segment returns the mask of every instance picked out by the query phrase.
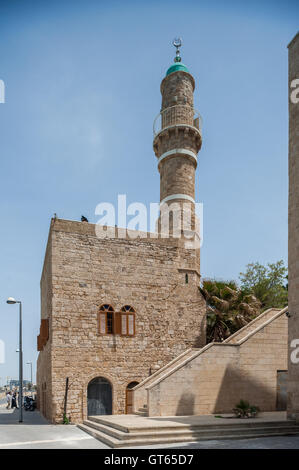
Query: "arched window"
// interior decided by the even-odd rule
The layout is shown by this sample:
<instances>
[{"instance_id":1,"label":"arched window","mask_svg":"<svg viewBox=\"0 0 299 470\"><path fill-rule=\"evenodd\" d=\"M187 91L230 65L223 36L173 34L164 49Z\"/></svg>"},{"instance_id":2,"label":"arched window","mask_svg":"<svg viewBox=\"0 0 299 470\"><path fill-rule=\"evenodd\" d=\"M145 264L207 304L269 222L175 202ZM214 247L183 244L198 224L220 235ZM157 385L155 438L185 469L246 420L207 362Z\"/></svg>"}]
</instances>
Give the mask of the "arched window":
<instances>
[{"instance_id":1,"label":"arched window","mask_svg":"<svg viewBox=\"0 0 299 470\"><path fill-rule=\"evenodd\" d=\"M112 306L108 304L105 304L100 307L99 311L98 320L98 325L99 333L102 334L113 334L114 332L114 310Z\"/></svg>"},{"instance_id":2,"label":"arched window","mask_svg":"<svg viewBox=\"0 0 299 470\"><path fill-rule=\"evenodd\" d=\"M98 314L98 330L99 334L103 335L110 334L118 334L124 336L135 336L135 311L133 307L128 305L123 306L119 312L115 312L112 306L108 304L105 304L100 307Z\"/></svg>"},{"instance_id":3,"label":"arched window","mask_svg":"<svg viewBox=\"0 0 299 470\"><path fill-rule=\"evenodd\" d=\"M126 305L121 308L120 315L120 331L121 335L128 336L134 336L135 334L135 311L133 307L129 305Z\"/></svg>"}]
</instances>

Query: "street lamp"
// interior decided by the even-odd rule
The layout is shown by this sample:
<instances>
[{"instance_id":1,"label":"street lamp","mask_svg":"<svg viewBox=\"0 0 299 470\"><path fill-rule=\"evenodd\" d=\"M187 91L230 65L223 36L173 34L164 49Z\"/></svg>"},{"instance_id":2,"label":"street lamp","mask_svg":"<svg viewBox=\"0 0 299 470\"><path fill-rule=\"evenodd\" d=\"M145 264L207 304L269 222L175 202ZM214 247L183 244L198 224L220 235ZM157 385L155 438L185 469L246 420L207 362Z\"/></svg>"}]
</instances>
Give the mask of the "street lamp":
<instances>
[{"instance_id":1,"label":"street lamp","mask_svg":"<svg viewBox=\"0 0 299 470\"><path fill-rule=\"evenodd\" d=\"M23 421L23 407L22 409L23 401L23 362L22 341L22 305L21 301L18 301L11 297L10 296L7 300L8 305L9 304L14 304L18 303L19 305L19 422L22 423Z\"/></svg>"},{"instance_id":2,"label":"street lamp","mask_svg":"<svg viewBox=\"0 0 299 470\"><path fill-rule=\"evenodd\" d=\"M30 365L31 371L31 378L30 383L32 388L33 383L32 385L32 363L33 362L29 361L25 364Z\"/></svg>"}]
</instances>

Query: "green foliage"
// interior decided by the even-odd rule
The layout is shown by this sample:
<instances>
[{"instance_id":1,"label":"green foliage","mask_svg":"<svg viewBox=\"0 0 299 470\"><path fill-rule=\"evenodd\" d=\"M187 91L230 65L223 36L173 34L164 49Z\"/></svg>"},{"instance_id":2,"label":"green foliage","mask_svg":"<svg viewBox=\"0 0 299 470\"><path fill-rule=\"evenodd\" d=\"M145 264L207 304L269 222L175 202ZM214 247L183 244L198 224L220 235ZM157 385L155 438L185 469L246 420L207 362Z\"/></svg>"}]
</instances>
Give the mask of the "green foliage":
<instances>
[{"instance_id":1,"label":"green foliage","mask_svg":"<svg viewBox=\"0 0 299 470\"><path fill-rule=\"evenodd\" d=\"M284 266L283 259L275 263L268 263L266 267L257 262L248 264L246 267L247 268L245 273L240 273L241 288L245 293L254 295L261 302L262 310L265 310L272 307L275 308L282 308L288 305L288 299L287 268Z\"/></svg>"},{"instance_id":2,"label":"green foliage","mask_svg":"<svg viewBox=\"0 0 299 470\"><path fill-rule=\"evenodd\" d=\"M66 416L65 412L63 415L63 424L70 424L70 419Z\"/></svg>"},{"instance_id":3,"label":"green foliage","mask_svg":"<svg viewBox=\"0 0 299 470\"><path fill-rule=\"evenodd\" d=\"M259 407L252 405L251 405L246 401L241 399L239 403L237 404L233 410L233 411L238 418L248 418L257 416L258 412L260 411Z\"/></svg>"},{"instance_id":4,"label":"green foliage","mask_svg":"<svg viewBox=\"0 0 299 470\"><path fill-rule=\"evenodd\" d=\"M235 281L222 281L207 279L202 282L200 290L207 303L207 343L214 341L221 342L229 336L245 325L260 313L260 302L256 299L254 295L250 294L239 289Z\"/></svg>"}]
</instances>

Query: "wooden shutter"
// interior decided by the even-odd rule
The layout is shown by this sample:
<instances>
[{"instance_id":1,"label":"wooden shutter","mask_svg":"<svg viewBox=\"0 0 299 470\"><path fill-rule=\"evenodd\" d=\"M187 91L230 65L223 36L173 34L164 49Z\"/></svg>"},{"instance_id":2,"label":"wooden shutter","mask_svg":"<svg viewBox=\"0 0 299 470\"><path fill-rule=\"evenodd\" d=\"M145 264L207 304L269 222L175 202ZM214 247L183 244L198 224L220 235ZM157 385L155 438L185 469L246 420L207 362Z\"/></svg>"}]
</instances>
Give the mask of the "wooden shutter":
<instances>
[{"instance_id":1,"label":"wooden shutter","mask_svg":"<svg viewBox=\"0 0 299 470\"><path fill-rule=\"evenodd\" d=\"M42 319L41 321L40 334L44 342L44 344L46 343L49 337L49 320L47 319Z\"/></svg>"},{"instance_id":2,"label":"wooden shutter","mask_svg":"<svg viewBox=\"0 0 299 470\"><path fill-rule=\"evenodd\" d=\"M99 317L98 315L99 321L99 334L106 334L106 312L99 312Z\"/></svg>"},{"instance_id":3,"label":"wooden shutter","mask_svg":"<svg viewBox=\"0 0 299 470\"><path fill-rule=\"evenodd\" d=\"M114 333L117 334L121 334L121 316L120 312L115 312L114 315Z\"/></svg>"}]
</instances>

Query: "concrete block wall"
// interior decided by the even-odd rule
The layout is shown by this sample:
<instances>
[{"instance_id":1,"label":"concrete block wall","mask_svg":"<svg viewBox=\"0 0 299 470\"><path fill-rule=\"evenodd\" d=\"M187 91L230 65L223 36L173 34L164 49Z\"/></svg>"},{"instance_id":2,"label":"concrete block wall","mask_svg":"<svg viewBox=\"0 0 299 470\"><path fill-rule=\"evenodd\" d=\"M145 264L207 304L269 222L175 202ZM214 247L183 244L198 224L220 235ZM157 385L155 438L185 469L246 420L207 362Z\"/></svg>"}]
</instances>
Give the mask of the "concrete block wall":
<instances>
[{"instance_id":1,"label":"concrete block wall","mask_svg":"<svg viewBox=\"0 0 299 470\"><path fill-rule=\"evenodd\" d=\"M194 354L187 362L171 369L156 381L147 387L149 416L186 415L191 415L232 412L233 408L240 399L247 399L251 404L259 406L263 411L276 411L277 385L277 371L287 369L287 350L288 322L285 309L280 312L273 311L272 319L267 319L252 332L248 326L249 335L244 335L238 343L211 343Z\"/></svg>"},{"instance_id":2,"label":"concrete block wall","mask_svg":"<svg viewBox=\"0 0 299 470\"><path fill-rule=\"evenodd\" d=\"M299 80L299 32L293 39L289 45L289 141L289 240L289 254L288 261L289 275L288 279L289 285L289 310L290 314L289 323L289 366L288 389L288 417L299 419L299 364L291 360L291 354L295 349L291 346L292 342L297 340L299 346L299 135L298 131L299 127L299 104L298 99L299 95L298 88L298 83L294 85L294 80ZM294 99L291 99L291 93L295 94Z\"/></svg>"},{"instance_id":3,"label":"concrete block wall","mask_svg":"<svg viewBox=\"0 0 299 470\"><path fill-rule=\"evenodd\" d=\"M238 356L237 349L234 345L229 345L223 346L211 344L188 363L155 385L150 386L148 390L148 402L149 416L199 415L212 413L216 407L220 386L224 379L227 369L232 364L237 367ZM231 381L227 381L223 390L223 395L226 400L232 399L232 394L237 386Z\"/></svg>"},{"instance_id":4,"label":"concrete block wall","mask_svg":"<svg viewBox=\"0 0 299 470\"><path fill-rule=\"evenodd\" d=\"M148 377L133 389L133 407L134 411L139 411L137 410L147 404L147 394L148 396L147 388L150 384L154 383L168 371L181 364L189 357L193 356L196 350L195 348L190 348L185 351L170 362L158 370Z\"/></svg>"},{"instance_id":5,"label":"concrete block wall","mask_svg":"<svg viewBox=\"0 0 299 470\"><path fill-rule=\"evenodd\" d=\"M255 330L269 319L273 318L273 314L278 313L281 309L271 308L265 311L249 323L239 330L227 338L224 342L225 343L237 343L247 335L251 332Z\"/></svg>"}]
</instances>

